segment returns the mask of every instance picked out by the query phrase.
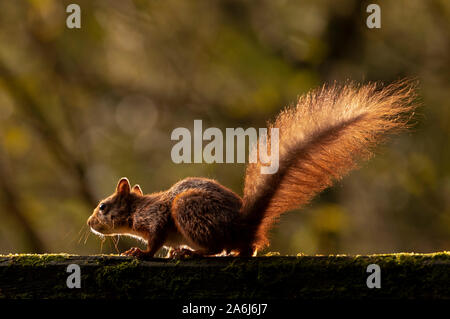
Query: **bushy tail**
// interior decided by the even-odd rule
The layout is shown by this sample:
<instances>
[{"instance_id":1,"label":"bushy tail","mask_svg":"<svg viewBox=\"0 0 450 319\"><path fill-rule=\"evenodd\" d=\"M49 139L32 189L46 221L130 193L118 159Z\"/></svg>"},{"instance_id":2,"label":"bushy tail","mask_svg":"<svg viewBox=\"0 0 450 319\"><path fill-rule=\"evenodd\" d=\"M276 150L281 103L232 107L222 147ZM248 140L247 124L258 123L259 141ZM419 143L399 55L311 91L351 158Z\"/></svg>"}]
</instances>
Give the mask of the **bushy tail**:
<instances>
[{"instance_id":1,"label":"bushy tail","mask_svg":"<svg viewBox=\"0 0 450 319\"><path fill-rule=\"evenodd\" d=\"M364 85L349 84L324 86L299 98L297 105L286 109L279 114L274 123L270 124L268 128L279 128L279 169L275 174L265 175L260 172L261 162L247 165L243 201L243 212L251 225L259 225L255 232L254 244L260 248L268 244L266 233L283 212L296 208L312 199L314 195L332 185L333 181L340 179L360 162L370 158L374 146L384 140L387 135L408 127L415 108L415 85L409 81L404 80L382 87L375 83ZM257 152L258 148L254 148L252 152Z\"/></svg>"}]
</instances>

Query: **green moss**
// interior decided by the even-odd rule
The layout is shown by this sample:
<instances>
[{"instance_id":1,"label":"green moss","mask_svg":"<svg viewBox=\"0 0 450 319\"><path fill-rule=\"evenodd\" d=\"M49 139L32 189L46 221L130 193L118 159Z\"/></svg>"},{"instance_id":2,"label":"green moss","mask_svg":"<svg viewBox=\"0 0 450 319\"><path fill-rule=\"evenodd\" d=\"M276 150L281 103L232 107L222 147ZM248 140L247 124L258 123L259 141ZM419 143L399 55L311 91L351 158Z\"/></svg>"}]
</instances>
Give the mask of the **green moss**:
<instances>
[{"instance_id":1,"label":"green moss","mask_svg":"<svg viewBox=\"0 0 450 319\"><path fill-rule=\"evenodd\" d=\"M253 258L220 257L216 258L191 258L184 260L172 260L157 258L147 261L142 261L129 257L120 257L116 255L80 256L62 254L32 255L16 255L0 256L0 298L34 298L38 297L51 298L138 298L175 299L187 296L192 299L211 298L261 298L265 299L290 298L305 298L309 299L332 298L336 299L349 298L450 298L450 252L440 252L431 254L400 253L363 256L338 255L320 256L281 256L274 254ZM82 289L67 289L65 282L68 275L65 269L70 262L81 265ZM366 271L367 266L373 263L380 265L382 272L382 289L368 289L365 282L368 275Z\"/></svg>"},{"instance_id":2,"label":"green moss","mask_svg":"<svg viewBox=\"0 0 450 319\"><path fill-rule=\"evenodd\" d=\"M130 270L131 269L135 269L140 263L141 262L137 259L132 259L130 260L124 261L114 265L105 265L105 261L103 261L103 267L99 268L98 275L100 279L104 279L109 280L121 275L121 274ZM102 262L100 262L101 266Z\"/></svg>"},{"instance_id":3,"label":"green moss","mask_svg":"<svg viewBox=\"0 0 450 319\"><path fill-rule=\"evenodd\" d=\"M128 291L133 289L135 287L139 287L142 283L142 279L138 272L135 272L136 268L140 265L140 261L136 259L132 259L124 261L111 265L105 265L106 261L104 260L102 261L103 265L97 269L94 275L95 279L96 286L100 287L104 290L109 291L107 290L115 291L120 290L124 295L128 295ZM125 277L128 280L124 280Z\"/></svg>"},{"instance_id":4,"label":"green moss","mask_svg":"<svg viewBox=\"0 0 450 319\"><path fill-rule=\"evenodd\" d=\"M18 264L24 266L44 266L50 263L55 263L64 261L68 259L72 255L66 254L11 254L7 255L0 255L0 258L5 257L11 260L12 263L16 265Z\"/></svg>"}]
</instances>

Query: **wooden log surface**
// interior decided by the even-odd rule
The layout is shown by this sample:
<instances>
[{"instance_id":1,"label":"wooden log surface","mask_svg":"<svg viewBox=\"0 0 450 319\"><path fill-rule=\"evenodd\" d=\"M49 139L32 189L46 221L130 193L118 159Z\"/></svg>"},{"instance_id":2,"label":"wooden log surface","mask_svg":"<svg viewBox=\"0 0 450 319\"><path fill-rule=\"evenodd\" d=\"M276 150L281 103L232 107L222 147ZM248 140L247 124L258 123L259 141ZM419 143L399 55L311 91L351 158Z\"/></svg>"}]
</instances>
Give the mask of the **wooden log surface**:
<instances>
[{"instance_id":1,"label":"wooden log surface","mask_svg":"<svg viewBox=\"0 0 450 319\"><path fill-rule=\"evenodd\" d=\"M450 299L450 251L431 254L395 254L360 256L335 255L329 256L268 256L249 258L216 257L210 258L194 258L183 260L172 260L157 258L146 261L140 261L133 258L110 255L81 256L64 254L0 255L0 298L26 299L30 298L71 299L133 298L156 299L224 299L245 298L257 300L306 299ZM66 282L69 275L66 268L71 264L80 265L81 288L68 288ZM368 288L366 281L370 274L366 267L371 264L377 264L381 270L381 288Z\"/></svg>"}]
</instances>

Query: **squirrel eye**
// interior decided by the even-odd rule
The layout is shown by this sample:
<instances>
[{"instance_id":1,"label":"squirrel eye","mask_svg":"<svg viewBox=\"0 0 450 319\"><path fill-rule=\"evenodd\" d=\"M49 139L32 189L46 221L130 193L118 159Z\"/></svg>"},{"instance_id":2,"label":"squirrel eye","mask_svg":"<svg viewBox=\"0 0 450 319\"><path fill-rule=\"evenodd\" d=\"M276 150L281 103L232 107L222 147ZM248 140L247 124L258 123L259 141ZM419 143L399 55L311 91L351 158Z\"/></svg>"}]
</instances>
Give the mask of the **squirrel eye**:
<instances>
[{"instance_id":1,"label":"squirrel eye","mask_svg":"<svg viewBox=\"0 0 450 319\"><path fill-rule=\"evenodd\" d=\"M99 207L100 212L101 211L104 211L106 208L106 204L105 203L101 203Z\"/></svg>"}]
</instances>

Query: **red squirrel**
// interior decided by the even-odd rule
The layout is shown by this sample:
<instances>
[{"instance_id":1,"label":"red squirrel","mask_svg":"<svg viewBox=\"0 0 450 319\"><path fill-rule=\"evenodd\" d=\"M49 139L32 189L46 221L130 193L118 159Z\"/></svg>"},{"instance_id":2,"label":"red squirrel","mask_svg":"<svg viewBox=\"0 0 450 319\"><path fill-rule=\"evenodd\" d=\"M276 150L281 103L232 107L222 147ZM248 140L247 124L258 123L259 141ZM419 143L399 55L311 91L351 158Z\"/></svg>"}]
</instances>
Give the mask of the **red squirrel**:
<instances>
[{"instance_id":1,"label":"red squirrel","mask_svg":"<svg viewBox=\"0 0 450 319\"><path fill-rule=\"evenodd\" d=\"M123 254L140 258L151 257L163 246L169 247L168 257L195 256L211 256L222 254L247 257L256 255L257 250L269 245L267 233L282 213L305 204L317 194L344 176L359 163L372 157L374 146L382 141L390 134L409 127L416 105L415 85L408 81L402 80L386 86L371 83L364 85L352 84L324 86L300 97L296 105L285 108L268 128L279 128L279 170L273 174L260 174L261 162L249 163L246 169L243 198L214 180L203 178L187 178L178 182L166 191L144 195L138 184L132 187L126 177L119 180L115 193L100 202L87 222L93 232L103 235L129 235L138 237L147 243L147 249L132 248Z\"/></svg>"}]
</instances>

